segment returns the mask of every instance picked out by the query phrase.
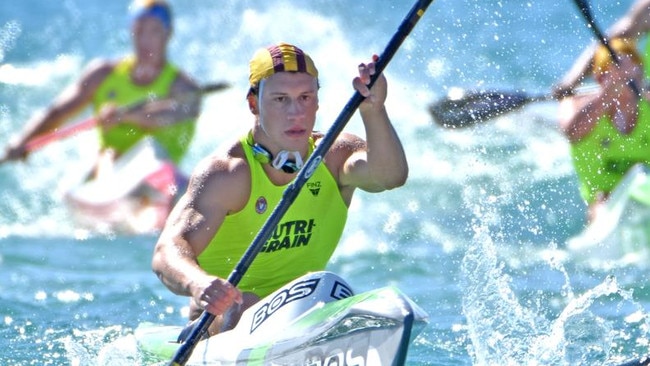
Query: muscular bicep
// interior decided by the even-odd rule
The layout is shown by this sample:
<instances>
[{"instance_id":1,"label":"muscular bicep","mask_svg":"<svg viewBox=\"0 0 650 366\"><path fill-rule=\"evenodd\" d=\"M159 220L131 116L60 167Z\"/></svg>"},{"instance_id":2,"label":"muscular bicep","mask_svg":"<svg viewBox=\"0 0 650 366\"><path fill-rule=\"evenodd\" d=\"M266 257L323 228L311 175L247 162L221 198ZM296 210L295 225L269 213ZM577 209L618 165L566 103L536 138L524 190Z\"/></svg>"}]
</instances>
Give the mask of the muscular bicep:
<instances>
[{"instance_id":1,"label":"muscular bicep","mask_svg":"<svg viewBox=\"0 0 650 366\"><path fill-rule=\"evenodd\" d=\"M364 140L355 135L349 134L343 134L341 138L337 140L333 147L328 154L327 159L328 166L331 171L336 171L335 175L344 198L349 202L352 192L356 188L360 188L371 192L374 189L367 183L370 182L369 175L367 157L367 146Z\"/></svg>"},{"instance_id":2,"label":"muscular bicep","mask_svg":"<svg viewBox=\"0 0 650 366\"><path fill-rule=\"evenodd\" d=\"M239 172L231 168L228 161L207 162L207 168L200 167L191 179L187 190L170 214L166 227L176 242L186 242L197 256L205 249L217 232L228 214L243 207L246 197L245 191L248 186L244 178L240 176Z\"/></svg>"},{"instance_id":3,"label":"muscular bicep","mask_svg":"<svg viewBox=\"0 0 650 366\"><path fill-rule=\"evenodd\" d=\"M376 184L370 171L367 156L367 152L364 150L359 150L351 153L350 155L342 167L341 182L341 187L356 187L368 192L379 192L384 190L383 186Z\"/></svg>"},{"instance_id":4,"label":"muscular bicep","mask_svg":"<svg viewBox=\"0 0 650 366\"><path fill-rule=\"evenodd\" d=\"M191 198L192 194L186 193L180 200L169 215L166 227L163 233L167 238L167 242L172 243L177 246L186 246L191 252L191 256L194 259L203 251L208 244L223 220L216 206L209 209L201 208L205 205L199 205Z\"/></svg>"},{"instance_id":5,"label":"muscular bicep","mask_svg":"<svg viewBox=\"0 0 650 366\"><path fill-rule=\"evenodd\" d=\"M408 167L401 144L395 132L387 122L384 126L367 128L368 142L357 136L348 134L341 139L339 143L343 158L339 171L339 184L342 189L350 190L356 187L368 192L379 192L401 186L405 182L408 172Z\"/></svg>"}]
</instances>

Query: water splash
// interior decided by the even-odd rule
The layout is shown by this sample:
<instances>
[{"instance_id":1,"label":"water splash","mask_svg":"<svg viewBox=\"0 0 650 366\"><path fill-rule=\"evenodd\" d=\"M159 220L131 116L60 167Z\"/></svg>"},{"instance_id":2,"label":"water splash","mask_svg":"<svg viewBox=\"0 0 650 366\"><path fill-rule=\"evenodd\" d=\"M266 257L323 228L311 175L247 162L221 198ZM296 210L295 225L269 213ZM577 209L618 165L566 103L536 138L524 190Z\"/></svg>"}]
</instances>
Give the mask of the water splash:
<instances>
[{"instance_id":1,"label":"water splash","mask_svg":"<svg viewBox=\"0 0 650 366\"><path fill-rule=\"evenodd\" d=\"M13 48L15 44L16 40L22 32L20 25L17 21L9 21L3 25L0 29L0 63L4 60L6 52Z\"/></svg>"},{"instance_id":2,"label":"water splash","mask_svg":"<svg viewBox=\"0 0 650 366\"><path fill-rule=\"evenodd\" d=\"M568 273L559 261L551 261L549 266L563 274L565 282L560 291L561 301L567 303L555 319L538 309L549 308L539 305L534 308L529 305L550 300L546 298L523 301L512 288L511 278L506 272L506 267L500 260L489 224L495 224L489 200L487 204L472 206L476 219L473 227L474 238L466 253L462 263L463 312L467 320L467 329L472 345L470 354L477 365L591 365L595 363L621 362L632 354L643 355L648 353L648 315L634 299L632 290L624 290L613 275L607 276L601 283L575 297ZM607 317L614 307L616 313L629 312L623 324L617 324Z\"/></svg>"},{"instance_id":3,"label":"water splash","mask_svg":"<svg viewBox=\"0 0 650 366\"><path fill-rule=\"evenodd\" d=\"M475 241L468 249L462 263L463 311L468 323L468 331L472 344L471 356L478 365L517 364L526 358L531 352L529 344L523 340L543 334L543 329L549 326L546 321L533 312L519 304L516 294L509 288L510 277L503 273L503 264L499 264L495 246L484 227L479 226L475 228Z\"/></svg>"},{"instance_id":4,"label":"water splash","mask_svg":"<svg viewBox=\"0 0 650 366\"><path fill-rule=\"evenodd\" d=\"M121 326L111 326L109 327L86 331L75 330L71 336L64 337L60 340L66 350L66 356L70 365L76 366L87 365L109 366L112 365L135 365L142 364L142 356L139 352L137 346L137 342L133 336L131 330L122 328Z\"/></svg>"}]
</instances>

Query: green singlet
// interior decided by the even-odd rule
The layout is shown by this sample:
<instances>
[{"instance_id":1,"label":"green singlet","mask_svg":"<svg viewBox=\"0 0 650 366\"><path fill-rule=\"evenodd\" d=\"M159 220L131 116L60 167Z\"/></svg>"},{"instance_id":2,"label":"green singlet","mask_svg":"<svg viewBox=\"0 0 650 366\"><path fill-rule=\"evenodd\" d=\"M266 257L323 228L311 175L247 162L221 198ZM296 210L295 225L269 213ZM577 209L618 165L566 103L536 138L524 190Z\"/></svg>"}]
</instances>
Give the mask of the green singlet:
<instances>
[{"instance_id":1,"label":"green singlet","mask_svg":"<svg viewBox=\"0 0 650 366\"><path fill-rule=\"evenodd\" d=\"M324 270L338 243L343 231L347 217L347 207L340 193L337 183L324 163L321 163L300 191L297 197L283 216L271 237L267 241L239 283L238 288L245 292L251 292L261 297L266 296L288 282L308 272ZM240 139L251 173L251 194L245 207L240 211L227 216L215 236L206 248L198 257L199 265L209 273L223 278L227 278L282 197L286 186L276 186L268 178L261 163L255 160L252 149L245 136Z\"/></svg>"},{"instance_id":2,"label":"green singlet","mask_svg":"<svg viewBox=\"0 0 650 366\"><path fill-rule=\"evenodd\" d=\"M592 132L581 140L572 144L571 150L574 166L580 182L580 192L585 202L592 203L596 200L598 192L611 192L629 169L636 163L650 163L650 104L644 100L639 103L639 113L637 125L629 135L622 135L613 125L609 117L603 116L597 122Z\"/></svg>"},{"instance_id":3,"label":"green singlet","mask_svg":"<svg viewBox=\"0 0 650 366\"><path fill-rule=\"evenodd\" d=\"M137 85L132 82L130 74L135 64L135 58L127 57L119 62L98 88L92 100L95 112L99 112L104 104L113 103L119 106L126 106L146 100L163 98L169 94L172 85L179 71L172 65L167 63L156 80L147 85ZM100 147L105 148L113 148L120 154L124 153L146 136L152 136L165 150L171 160L175 163L179 163L188 150L195 131L196 121L193 119L150 130L146 130L133 123L123 122L106 130L99 127Z\"/></svg>"}]
</instances>

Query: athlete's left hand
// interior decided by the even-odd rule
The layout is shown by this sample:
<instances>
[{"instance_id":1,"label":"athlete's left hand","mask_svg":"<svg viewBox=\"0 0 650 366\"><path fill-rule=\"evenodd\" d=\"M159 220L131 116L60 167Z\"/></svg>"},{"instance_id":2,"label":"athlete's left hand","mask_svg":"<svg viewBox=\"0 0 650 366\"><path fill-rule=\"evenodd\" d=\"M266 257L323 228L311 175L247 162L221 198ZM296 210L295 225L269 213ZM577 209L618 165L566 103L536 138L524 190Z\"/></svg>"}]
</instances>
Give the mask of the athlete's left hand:
<instances>
[{"instance_id":1,"label":"athlete's left hand","mask_svg":"<svg viewBox=\"0 0 650 366\"><path fill-rule=\"evenodd\" d=\"M385 76L380 74L370 90L368 87L372 75L374 75L376 71L375 67L378 60L378 55L373 55L373 61L367 64L363 63L359 65L359 75L353 79L353 86L365 99L359 107L363 113L365 110L383 108L387 93L387 82Z\"/></svg>"}]
</instances>

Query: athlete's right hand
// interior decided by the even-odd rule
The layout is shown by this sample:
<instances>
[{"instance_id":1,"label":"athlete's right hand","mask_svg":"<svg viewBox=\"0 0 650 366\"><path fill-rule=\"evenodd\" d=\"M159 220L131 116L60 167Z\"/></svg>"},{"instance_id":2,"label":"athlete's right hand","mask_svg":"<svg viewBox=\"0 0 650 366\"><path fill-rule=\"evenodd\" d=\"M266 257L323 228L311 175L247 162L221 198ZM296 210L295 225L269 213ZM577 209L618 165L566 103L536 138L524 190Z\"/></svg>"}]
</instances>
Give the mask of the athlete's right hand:
<instances>
[{"instance_id":1,"label":"athlete's right hand","mask_svg":"<svg viewBox=\"0 0 650 366\"><path fill-rule=\"evenodd\" d=\"M193 291L194 302L199 305L202 309L214 315L220 315L225 313L229 308L235 304L243 304L243 298L240 290L225 280L217 277L210 277L212 279L200 285Z\"/></svg>"},{"instance_id":2,"label":"athlete's right hand","mask_svg":"<svg viewBox=\"0 0 650 366\"><path fill-rule=\"evenodd\" d=\"M15 142L10 142L5 151L4 155L0 159L3 161L10 161L25 160L28 155L28 151L25 144L14 141Z\"/></svg>"}]
</instances>

